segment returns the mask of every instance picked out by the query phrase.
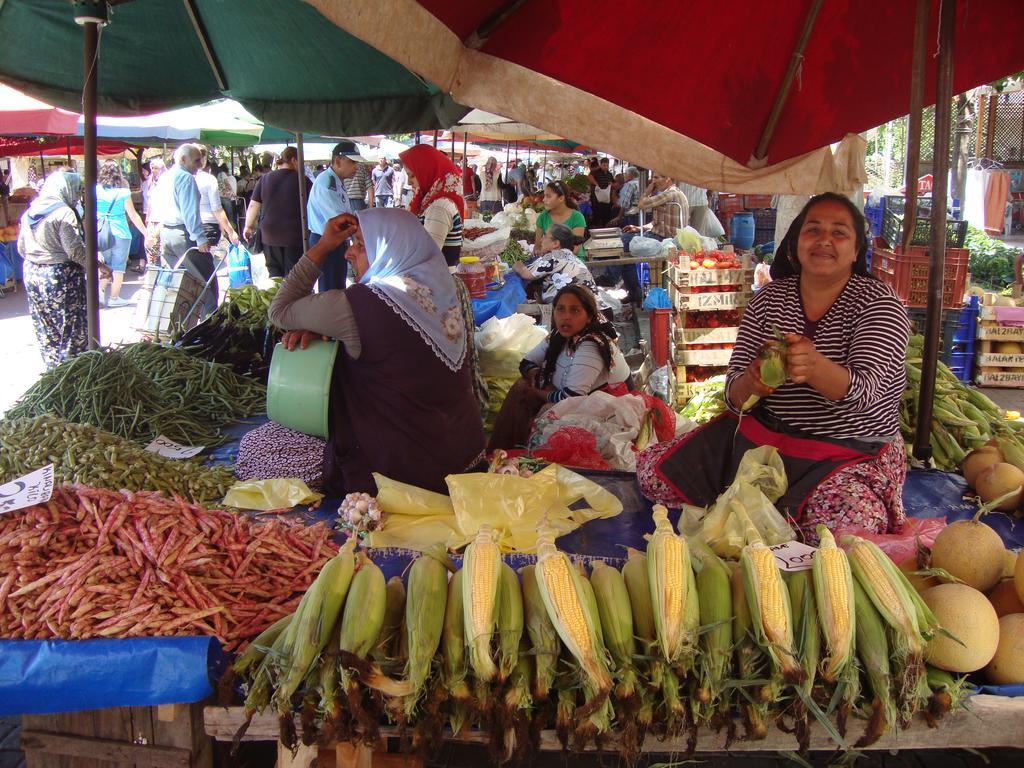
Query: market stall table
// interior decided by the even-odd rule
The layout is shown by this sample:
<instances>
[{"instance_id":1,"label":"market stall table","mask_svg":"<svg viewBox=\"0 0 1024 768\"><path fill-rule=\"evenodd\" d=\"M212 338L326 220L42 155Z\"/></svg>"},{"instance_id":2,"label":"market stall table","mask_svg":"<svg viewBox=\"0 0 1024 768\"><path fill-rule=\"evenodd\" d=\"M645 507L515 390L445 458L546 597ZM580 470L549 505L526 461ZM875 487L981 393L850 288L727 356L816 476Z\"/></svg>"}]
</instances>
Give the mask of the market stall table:
<instances>
[{"instance_id":1,"label":"market stall table","mask_svg":"<svg viewBox=\"0 0 1024 768\"><path fill-rule=\"evenodd\" d=\"M490 318L501 319L515 314L517 306L526 300L525 285L520 277L510 272L505 276L503 285L495 290L488 290L486 298L472 299L475 326L479 327Z\"/></svg>"}]
</instances>

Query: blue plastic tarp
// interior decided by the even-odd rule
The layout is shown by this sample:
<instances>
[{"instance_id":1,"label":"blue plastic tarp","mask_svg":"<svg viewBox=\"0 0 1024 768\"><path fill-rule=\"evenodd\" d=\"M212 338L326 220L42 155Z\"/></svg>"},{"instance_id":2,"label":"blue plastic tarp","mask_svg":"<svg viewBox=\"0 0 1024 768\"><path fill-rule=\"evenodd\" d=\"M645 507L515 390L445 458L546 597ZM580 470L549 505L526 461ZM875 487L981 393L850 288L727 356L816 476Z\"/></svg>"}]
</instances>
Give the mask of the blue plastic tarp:
<instances>
[{"instance_id":1,"label":"blue plastic tarp","mask_svg":"<svg viewBox=\"0 0 1024 768\"><path fill-rule=\"evenodd\" d=\"M494 316L500 319L514 315L518 306L526 301L525 285L519 276L509 272L505 277L505 282L499 290L488 290L486 298L472 299L475 326L479 327Z\"/></svg>"},{"instance_id":2,"label":"blue plastic tarp","mask_svg":"<svg viewBox=\"0 0 1024 768\"><path fill-rule=\"evenodd\" d=\"M213 694L208 671L222 653L216 640L205 637L175 637L72 641L57 640L41 641L0 641L0 715L47 714L126 706L153 706L169 703L189 703L202 700Z\"/></svg>"}]
</instances>

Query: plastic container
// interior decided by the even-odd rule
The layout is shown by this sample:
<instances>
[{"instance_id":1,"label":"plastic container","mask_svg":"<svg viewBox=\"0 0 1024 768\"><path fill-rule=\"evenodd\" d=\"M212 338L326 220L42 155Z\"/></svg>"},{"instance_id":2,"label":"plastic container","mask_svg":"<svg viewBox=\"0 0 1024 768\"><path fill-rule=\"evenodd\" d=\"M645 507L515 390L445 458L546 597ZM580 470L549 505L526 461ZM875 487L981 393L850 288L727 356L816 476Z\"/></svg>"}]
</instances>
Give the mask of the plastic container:
<instances>
[{"instance_id":1,"label":"plastic container","mask_svg":"<svg viewBox=\"0 0 1024 768\"><path fill-rule=\"evenodd\" d=\"M753 247L755 235L755 227L753 214L749 212L736 212L732 216L730 227L730 240L735 247L742 250L747 250Z\"/></svg>"},{"instance_id":2,"label":"plastic container","mask_svg":"<svg viewBox=\"0 0 1024 768\"><path fill-rule=\"evenodd\" d=\"M340 343L336 341L313 340L306 349L285 350L280 343L276 345L271 364L267 387L267 414L272 421L299 432L324 439L329 438L329 405L332 374Z\"/></svg>"},{"instance_id":3,"label":"plastic container","mask_svg":"<svg viewBox=\"0 0 1024 768\"><path fill-rule=\"evenodd\" d=\"M487 286L487 273L479 257L467 256L462 256L456 272L464 282L471 298L486 298Z\"/></svg>"},{"instance_id":4,"label":"plastic container","mask_svg":"<svg viewBox=\"0 0 1024 768\"><path fill-rule=\"evenodd\" d=\"M906 253L899 249L886 249L876 244L872 255L871 272L876 278L892 286L897 295L906 306L916 308L927 306L928 293L929 249L921 246L911 246ZM968 249L947 247L945 255L942 306L959 310L962 306L967 276L969 253Z\"/></svg>"}]
</instances>

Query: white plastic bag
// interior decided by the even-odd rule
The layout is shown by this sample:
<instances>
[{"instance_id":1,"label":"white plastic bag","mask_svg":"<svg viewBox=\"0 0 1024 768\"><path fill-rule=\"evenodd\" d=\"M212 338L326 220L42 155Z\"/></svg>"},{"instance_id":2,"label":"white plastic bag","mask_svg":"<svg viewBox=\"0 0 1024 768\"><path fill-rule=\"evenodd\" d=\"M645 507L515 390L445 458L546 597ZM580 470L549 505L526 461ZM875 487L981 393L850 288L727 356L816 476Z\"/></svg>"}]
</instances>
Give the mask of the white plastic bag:
<instances>
[{"instance_id":1,"label":"white plastic bag","mask_svg":"<svg viewBox=\"0 0 1024 768\"><path fill-rule=\"evenodd\" d=\"M642 258L656 258L661 255L662 245L659 240L652 238L638 236L633 238L629 246L630 254L635 257Z\"/></svg>"},{"instance_id":2,"label":"white plastic bag","mask_svg":"<svg viewBox=\"0 0 1024 768\"><path fill-rule=\"evenodd\" d=\"M497 227L496 231L481 236L475 239L464 239L462 249L464 255L478 257L482 259L489 257L498 257L507 245L511 235L511 227L505 218L506 223L499 225L494 222L486 222L481 219L469 219L464 222L464 230L472 228L492 228ZM494 218L503 215L499 213Z\"/></svg>"},{"instance_id":3,"label":"white plastic bag","mask_svg":"<svg viewBox=\"0 0 1024 768\"><path fill-rule=\"evenodd\" d=\"M486 321L475 334L475 341L480 359L480 368L483 376L502 378L519 378L519 365L524 355L538 345L547 335L547 329L536 325L532 316L518 313L505 318L492 318Z\"/></svg>"},{"instance_id":4,"label":"white plastic bag","mask_svg":"<svg viewBox=\"0 0 1024 768\"><path fill-rule=\"evenodd\" d=\"M598 450L611 468L624 471L636 471L636 455L633 449L633 444L640 431L647 413L647 406L642 398L632 395L618 397L599 391L583 397L571 397L559 402L546 411L537 419L530 445L543 445L553 433L566 426L577 426L586 429L595 436Z\"/></svg>"}]
</instances>

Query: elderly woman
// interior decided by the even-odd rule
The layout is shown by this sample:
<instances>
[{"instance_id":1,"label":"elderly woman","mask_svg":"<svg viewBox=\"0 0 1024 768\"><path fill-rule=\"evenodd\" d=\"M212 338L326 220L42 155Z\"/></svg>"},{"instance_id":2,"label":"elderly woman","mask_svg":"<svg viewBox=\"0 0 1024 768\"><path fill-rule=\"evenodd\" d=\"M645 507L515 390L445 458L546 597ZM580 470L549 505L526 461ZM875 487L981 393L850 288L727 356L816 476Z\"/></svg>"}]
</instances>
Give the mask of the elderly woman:
<instances>
[{"instance_id":1,"label":"elderly woman","mask_svg":"<svg viewBox=\"0 0 1024 768\"><path fill-rule=\"evenodd\" d=\"M314 334L338 339L343 347L336 362L331 389L331 429L325 457L324 484L329 493L339 496L352 492L377 492L372 472L434 491L445 491L445 476L474 468L483 459L484 433L472 386L464 320L452 279L438 248L414 215L401 209L379 208L331 218L322 237L289 273L270 309L271 322L294 333L285 334L284 347L305 346ZM311 293L326 258L348 237L353 239L345 254L359 282L345 289Z\"/></svg>"},{"instance_id":2,"label":"elderly woman","mask_svg":"<svg viewBox=\"0 0 1024 768\"><path fill-rule=\"evenodd\" d=\"M907 313L891 288L869 276L866 267L866 223L860 211L845 197L829 193L812 198L791 226L786 239L796 245L789 255L780 254L776 261L782 272L754 295L744 315L727 375L726 396L731 414L681 438L678 442L658 445L638 457L638 478L645 495L665 503L707 505L729 484L744 450L757 445L776 445L786 467L789 489L777 506L797 523L808 540L816 540L815 527L821 523L833 530L858 527L877 532L897 531L905 520L900 496L905 475L905 453L897 415L905 381L903 359L909 332ZM776 340L776 332L783 334L785 383L772 390L761 379L761 351ZM748 415L737 423L737 415L749 407Z\"/></svg>"},{"instance_id":3,"label":"elderly woman","mask_svg":"<svg viewBox=\"0 0 1024 768\"><path fill-rule=\"evenodd\" d=\"M48 369L88 349L85 272L86 252L77 205L81 189L80 175L57 170L47 178L39 195L22 216L17 249L24 259L24 278L30 313L41 355ZM109 278L111 274L109 267L100 264L100 277Z\"/></svg>"}]
</instances>

